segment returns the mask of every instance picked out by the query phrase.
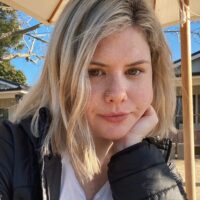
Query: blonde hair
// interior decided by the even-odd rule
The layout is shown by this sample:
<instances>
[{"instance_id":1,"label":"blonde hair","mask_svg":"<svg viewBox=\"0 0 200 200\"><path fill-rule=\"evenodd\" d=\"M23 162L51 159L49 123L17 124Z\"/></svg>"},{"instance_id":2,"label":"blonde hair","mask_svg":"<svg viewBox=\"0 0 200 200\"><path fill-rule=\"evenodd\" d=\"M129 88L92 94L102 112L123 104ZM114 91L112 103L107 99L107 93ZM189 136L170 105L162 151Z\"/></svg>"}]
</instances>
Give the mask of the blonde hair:
<instances>
[{"instance_id":1,"label":"blonde hair","mask_svg":"<svg viewBox=\"0 0 200 200\"><path fill-rule=\"evenodd\" d=\"M165 41L160 25L151 9L144 0L70 0L61 15L55 27L48 50L42 74L38 82L23 99L17 110L15 118L16 123L30 115L33 116L32 122L33 134L37 135L37 122L39 114L39 109L44 106L49 108L52 118L48 133L44 143L44 150L51 144L53 153L61 154L66 151L68 152L75 170L79 177L91 179L100 169L99 162L96 155L94 143L86 120L84 115L87 101L90 94L90 83L88 79L87 69L99 41L116 31L120 31L130 26L137 26L143 31L149 44L151 50L153 74L153 84L154 94L153 105L159 117L159 124L151 134L163 137L174 129L173 120L175 105L175 92L173 83L174 79L170 52Z\"/></svg>"}]
</instances>

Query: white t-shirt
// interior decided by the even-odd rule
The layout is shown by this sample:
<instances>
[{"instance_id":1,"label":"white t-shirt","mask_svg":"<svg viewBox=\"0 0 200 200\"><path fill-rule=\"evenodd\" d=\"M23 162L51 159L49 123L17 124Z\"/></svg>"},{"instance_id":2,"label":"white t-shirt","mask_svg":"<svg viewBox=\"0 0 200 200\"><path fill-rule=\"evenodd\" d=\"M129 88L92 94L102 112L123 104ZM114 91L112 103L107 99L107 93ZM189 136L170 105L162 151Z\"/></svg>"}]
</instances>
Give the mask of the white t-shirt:
<instances>
[{"instance_id":1,"label":"white t-shirt","mask_svg":"<svg viewBox=\"0 0 200 200\"><path fill-rule=\"evenodd\" d=\"M67 155L66 155L62 157L62 166L61 185L60 196L60 200L87 200L83 189L79 183L75 175L74 170ZM93 199L94 200L113 200L112 196L109 182L107 181L95 195Z\"/></svg>"}]
</instances>

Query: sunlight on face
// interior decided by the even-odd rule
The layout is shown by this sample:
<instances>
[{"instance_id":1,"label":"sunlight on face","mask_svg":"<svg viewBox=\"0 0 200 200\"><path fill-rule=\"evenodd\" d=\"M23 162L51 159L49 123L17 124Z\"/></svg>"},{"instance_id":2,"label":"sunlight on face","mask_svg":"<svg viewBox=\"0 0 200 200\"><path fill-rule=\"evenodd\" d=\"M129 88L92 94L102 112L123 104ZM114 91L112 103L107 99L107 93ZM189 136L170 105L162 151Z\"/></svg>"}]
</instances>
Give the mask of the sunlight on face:
<instances>
[{"instance_id":1,"label":"sunlight on face","mask_svg":"<svg viewBox=\"0 0 200 200\"><path fill-rule=\"evenodd\" d=\"M125 136L152 103L153 96L152 81L152 71L150 50L147 42L142 32L137 28L130 27L120 32L115 33L107 37L100 41L93 56L91 63L88 69L89 76L91 84L91 95L87 106L86 117L93 135L98 138L109 140L116 140Z\"/></svg>"}]
</instances>

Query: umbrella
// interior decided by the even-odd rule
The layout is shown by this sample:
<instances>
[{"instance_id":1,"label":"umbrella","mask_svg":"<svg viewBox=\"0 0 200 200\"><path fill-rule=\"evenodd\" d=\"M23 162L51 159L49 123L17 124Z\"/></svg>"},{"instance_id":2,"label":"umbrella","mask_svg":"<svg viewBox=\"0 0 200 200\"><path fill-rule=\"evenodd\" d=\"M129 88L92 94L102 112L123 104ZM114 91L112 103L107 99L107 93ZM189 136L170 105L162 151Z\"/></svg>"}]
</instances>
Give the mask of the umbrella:
<instances>
[{"instance_id":1,"label":"umbrella","mask_svg":"<svg viewBox=\"0 0 200 200\"><path fill-rule=\"evenodd\" d=\"M190 200L196 200L195 185L195 176L194 143L193 111L192 94L192 70L191 61L190 20L196 19L200 19L200 4L199 0L147 0L153 7L163 27L176 24L181 22L181 42L182 64L182 84L184 89L183 96L183 107L184 141L185 170L186 188L188 195ZM24 11L24 12L40 21L45 24L50 24L55 23L63 9L69 0L36 0L32 1L28 0L0 0L0 1L9 5L18 10Z\"/></svg>"},{"instance_id":2,"label":"umbrella","mask_svg":"<svg viewBox=\"0 0 200 200\"><path fill-rule=\"evenodd\" d=\"M9 5L18 10L21 10L45 24L54 23L55 23L58 18L64 7L68 2L70 0L32 0L34 1L26 0L0 0L0 1ZM171 25L176 24L180 21L179 12L179 0L148 0L153 6L157 15L161 22L162 26L167 26ZM191 0L191 4L190 7L192 12L191 13L191 17L192 19L196 19L199 17L200 13L200 5L199 0Z\"/></svg>"},{"instance_id":3,"label":"umbrella","mask_svg":"<svg viewBox=\"0 0 200 200\"><path fill-rule=\"evenodd\" d=\"M70 0L31 0L33 1L27 0L2 0L0 1L18 10L20 10L33 17L39 21L45 24L50 24L55 23L58 18L64 7L68 2Z\"/></svg>"}]
</instances>

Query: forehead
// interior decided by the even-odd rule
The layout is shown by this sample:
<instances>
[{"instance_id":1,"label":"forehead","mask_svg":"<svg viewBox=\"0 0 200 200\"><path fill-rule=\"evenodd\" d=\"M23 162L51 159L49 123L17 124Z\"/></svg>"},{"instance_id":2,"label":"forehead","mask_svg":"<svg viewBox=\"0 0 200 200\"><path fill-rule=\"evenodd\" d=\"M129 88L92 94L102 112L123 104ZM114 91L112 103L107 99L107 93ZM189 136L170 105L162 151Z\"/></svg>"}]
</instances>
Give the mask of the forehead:
<instances>
[{"instance_id":1,"label":"forehead","mask_svg":"<svg viewBox=\"0 0 200 200\"><path fill-rule=\"evenodd\" d=\"M129 60L131 61L139 59L144 59L151 60L150 51L150 49L145 37L143 33L139 28L135 27L129 27L124 30L119 32L114 33L106 37L99 42L95 51L93 58L93 60L97 60L101 59L110 61L110 59L121 60Z\"/></svg>"}]
</instances>

